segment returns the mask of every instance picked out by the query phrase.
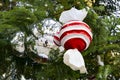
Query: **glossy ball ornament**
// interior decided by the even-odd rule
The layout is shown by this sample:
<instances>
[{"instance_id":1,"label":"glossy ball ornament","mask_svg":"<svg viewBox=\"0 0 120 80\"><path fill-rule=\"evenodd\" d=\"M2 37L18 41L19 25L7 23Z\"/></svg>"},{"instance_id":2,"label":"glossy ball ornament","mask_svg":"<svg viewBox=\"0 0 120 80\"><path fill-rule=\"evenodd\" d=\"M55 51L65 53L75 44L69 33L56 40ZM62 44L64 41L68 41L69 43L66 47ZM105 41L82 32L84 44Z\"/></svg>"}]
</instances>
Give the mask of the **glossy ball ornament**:
<instances>
[{"instance_id":1,"label":"glossy ball ornament","mask_svg":"<svg viewBox=\"0 0 120 80\"><path fill-rule=\"evenodd\" d=\"M58 47L54 44L53 39L53 34L59 31L59 30L61 26L61 24L57 21L54 20L50 18L48 18L44 19L41 23L37 23L35 26L35 28L33 28L33 31L34 35L39 39L35 40L35 42L34 49L33 49L36 56L37 57L32 57L31 55L31 57L35 62L40 63L42 63L40 62L44 63L48 61L48 56L51 49L51 48L55 48L54 49ZM41 28L39 29L38 25L40 24Z\"/></svg>"},{"instance_id":2,"label":"glossy ball ornament","mask_svg":"<svg viewBox=\"0 0 120 80\"><path fill-rule=\"evenodd\" d=\"M22 32L17 32L16 34L11 41L11 45L12 44L14 49L16 53L13 54L19 57L24 57L25 46L24 45L24 33Z\"/></svg>"},{"instance_id":3,"label":"glossy ball ornament","mask_svg":"<svg viewBox=\"0 0 120 80\"><path fill-rule=\"evenodd\" d=\"M60 36L59 34L60 38L60 42L61 44L66 50L71 49L79 49L77 50L82 51L88 48L89 45L92 40L92 33L90 28L86 23L79 21L71 21L63 25L60 31Z\"/></svg>"},{"instance_id":4,"label":"glossy ball ornament","mask_svg":"<svg viewBox=\"0 0 120 80\"><path fill-rule=\"evenodd\" d=\"M38 40L36 40L36 42L34 43L36 43L35 47L36 51L40 54L44 54L48 55L50 50L52 49L50 48L54 48L58 47L54 44L53 39L54 38L53 35L60 30L61 26L61 24L57 21L50 18L48 18L44 19L41 23L41 30L37 27L33 29L33 31L36 36L37 38L38 36ZM40 30L42 33L42 34L39 32Z\"/></svg>"}]
</instances>

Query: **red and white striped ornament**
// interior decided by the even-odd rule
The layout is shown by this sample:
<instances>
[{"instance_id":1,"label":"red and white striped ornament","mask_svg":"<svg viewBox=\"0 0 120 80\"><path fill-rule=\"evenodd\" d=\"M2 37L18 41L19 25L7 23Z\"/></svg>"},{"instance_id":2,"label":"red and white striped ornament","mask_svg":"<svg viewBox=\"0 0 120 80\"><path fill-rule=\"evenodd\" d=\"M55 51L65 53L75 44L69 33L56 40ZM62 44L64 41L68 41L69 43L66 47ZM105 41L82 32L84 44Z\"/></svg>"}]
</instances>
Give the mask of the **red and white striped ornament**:
<instances>
[{"instance_id":1,"label":"red and white striped ornament","mask_svg":"<svg viewBox=\"0 0 120 80\"><path fill-rule=\"evenodd\" d=\"M58 46L62 45L60 43L59 32L55 33L57 34L54 34L53 38L53 42Z\"/></svg>"},{"instance_id":2,"label":"red and white striped ornament","mask_svg":"<svg viewBox=\"0 0 120 80\"><path fill-rule=\"evenodd\" d=\"M71 49L75 49L75 48L79 50L80 51L82 51L88 48L89 45L92 40L92 33L90 28L86 23L79 21L71 21L63 25L61 29L59 34L60 38L60 42L61 44L66 50Z\"/></svg>"},{"instance_id":3,"label":"red and white striped ornament","mask_svg":"<svg viewBox=\"0 0 120 80\"><path fill-rule=\"evenodd\" d=\"M80 73L87 73L87 71L85 65L84 60L81 54L81 50L82 51L88 48L92 40L92 33L90 27L84 22L81 21L86 17L87 13L86 9L78 10L74 8L71 8L70 10L62 12L60 17L59 20L63 23L65 24L61 27L60 32L54 35L54 43L58 45L59 46L61 45L62 46L67 50L64 54L63 58L63 62L73 70L80 70Z\"/></svg>"},{"instance_id":4,"label":"red and white striped ornament","mask_svg":"<svg viewBox=\"0 0 120 80\"><path fill-rule=\"evenodd\" d=\"M80 73L87 73L87 69L86 71L84 60L80 52L88 48L88 47L92 40L92 33L90 27L84 22L76 20L77 21L70 21L63 25L61 29L60 28L60 32L54 35L54 43L59 46L61 45L62 46L67 50L63 57L63 59L64 57L63 62L67 65L73 70L80 70Z\"/></svg>"}]
</instances>

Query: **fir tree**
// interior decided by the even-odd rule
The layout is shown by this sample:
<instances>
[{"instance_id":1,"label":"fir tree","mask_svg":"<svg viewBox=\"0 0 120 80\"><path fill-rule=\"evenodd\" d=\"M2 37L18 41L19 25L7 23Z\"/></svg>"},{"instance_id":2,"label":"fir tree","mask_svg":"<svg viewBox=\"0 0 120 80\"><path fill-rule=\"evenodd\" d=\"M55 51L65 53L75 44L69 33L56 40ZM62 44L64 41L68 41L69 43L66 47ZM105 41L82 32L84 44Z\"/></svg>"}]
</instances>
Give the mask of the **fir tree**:
<instances>
[{"instance_id":1,"label":"fir tree","mask_svg":"<svg viewBox=\"0 0 120 80\"><path fill-rule=\"evenodd\" d=\"M120 37L120 30L117 26L120 22L120 18L117 18L111 15L111 12L115 10L114 3L115 5L114 1L99 0L93 1L95 0L88 0L90 1L84 0L3 0L1 1L0 2L0 52L0 79L3 80L20 80L23 74L26 79L39 80L63 80L67 79L68 80L87 79L94 80L92 79L103 80L110 80L119 79L120 77L119 69L120 69ZM79 71L73 71L63 63L62 57L64 53L64 52L60 54L60 52L57 48L57 50L51 49L49 56L51 60L47 63L46 64L40 63L35 63L34 59L38 57L35 53L30 50L30 46L34 45L33 41L38 39L37 38L33 33L31 29L35 26L33 25L38 25L40 30L42 26L41 21L45 19L46 18L50 18L54 19L58 21L61 12L69 9L72 7L76 7L77 9L81 9L87 6L91 7L89 11L87 16L84 21L85 22L91 27L93 34L93 40L90 46L87 50L82 52L83 56L85 60L86 66L88 70L88 74L79 74ZM11 41L16 34L18 32L22 32L25 34L23 39L25 47L25 51L22 53L24 57L18 57L22 54L21 53L15 50L14 47L15 45L11 44ZM27 41L27 37L30 37L28 36L33 36L33 40ZM109 5L104 6L100 4L100 2L107 3L109 3ZM38 24L36 23L40 23L40 25Z\"/></svg>"}]
</instances>

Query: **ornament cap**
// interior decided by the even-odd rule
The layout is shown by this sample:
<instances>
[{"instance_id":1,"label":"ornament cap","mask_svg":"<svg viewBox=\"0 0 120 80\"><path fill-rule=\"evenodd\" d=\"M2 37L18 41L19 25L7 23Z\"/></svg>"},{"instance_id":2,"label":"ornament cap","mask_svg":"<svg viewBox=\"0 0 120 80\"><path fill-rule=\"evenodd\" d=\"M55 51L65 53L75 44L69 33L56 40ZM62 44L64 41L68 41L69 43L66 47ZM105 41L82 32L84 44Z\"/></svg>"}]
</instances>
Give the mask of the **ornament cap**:
<instances>
[{"instance_id":1,"label":"ornament cap","mask_svg":"<svg viewBox=\"0 0 120 80\"><path fill-rule=\"evenodd\" d=\"M88 12L86 9L87 8L84 8L80 10L79 10L74 7L73 6L70 10L64 11L61 13L59 20L60 22L65 23L72 20L76 20L83 21L86 16Z\"/></svg>"},{"instance_id":2,"label":"ornament cap","mask_svg":"<svg viewBox=\"0 0 120 80\"><path fill-rule=\"evenodd\" d=\"M70 49L66 51L63 57L63 62L73 70L80 70L80 73L87 73L87 70L86 69L84 60L80 52L76 49Z\"/></svg>"},{"instance_id":3,"label":"ornament cap","mask_svg":"<svg viewBox=\"0 0 120 80\"><path fill-rule=\"evenodd\" d=\"M80 73L84 73L88 74L88 73L85 66L81 66L80 69Z\"/></svg>"}]
</instances>

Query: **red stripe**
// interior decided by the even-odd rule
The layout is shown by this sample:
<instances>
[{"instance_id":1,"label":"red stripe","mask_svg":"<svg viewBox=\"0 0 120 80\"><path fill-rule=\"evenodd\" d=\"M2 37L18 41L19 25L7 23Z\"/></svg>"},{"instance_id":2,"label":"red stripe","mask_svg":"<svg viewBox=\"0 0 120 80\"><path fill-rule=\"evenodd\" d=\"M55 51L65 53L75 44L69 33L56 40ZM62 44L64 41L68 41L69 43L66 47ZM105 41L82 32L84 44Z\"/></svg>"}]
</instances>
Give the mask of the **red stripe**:
<instances>
[{"instance_id":1,"label":"red stripe","mask_svg":"<svg viewBox=\"0 0 120 80\"><path fill-rule=\"evenodd\" d=\"M57 43L53 40L54 43L58 46L59 46L61 45Z\"/></svg>"},{"instance_id":2,"label":"red stripe","mask_svg":"<svg viewBox=\"0 0 120 80\"><path fill-rule=\"evenodd\" d=\"M55 36L54 35L54 40L55 38L58 42L59 41L59 37Z\"/></svg>"},{"instance_id":3,"label":"red stripe","mask_svg":"<svg viewBox=\"0 0 120 80\"><path fill-rule=\"evenodd\" d=\"M66 50L71 49L75 49L76 47L79 51L83 51L86 47L86 44L84 40L80 38L74 38L70 39L67 41L66 42L64 45L64 46Z\"/></svg>"},{"instance_id":4,"label":"red stripe","mask_svg":"<svg viewBox=\"0 0 120 80\"><path fill-rule=\"evenodd\" d=\"M86 23L82 22L71 22L73 23L66 24L62 26L61 30L67 27L71 26L80 25L77 27L81 26L85 26L85 27L90 29L91 30L90 28Z\"/></svg>"},{"instance_id":5,"label":"red stripe","mask_svg":"<svg viewBox=\"0 0 120 80\"><path fill-rule=\"evenodd\" d=\"M91 42L92 40L92 38L89 33L84 30L69 30L71 31L67 31L63 33L60 37L60 40L62 40L62 38L69 34L75 33L82 34L86 35L90 40Z\"/></svg>"},{"instance_id":6,"label":"red stripe","mask_svg":"<svg viewBox=\"0 0 120 80\"><path fill-rule=\"evenodd\" d=\"M60 41L59 37L55 35L53 41L57 46L60 46L60 44L56 42L56 39L59 43Z\"/></svg>"}]
</instances>

